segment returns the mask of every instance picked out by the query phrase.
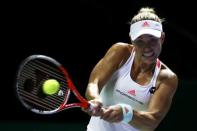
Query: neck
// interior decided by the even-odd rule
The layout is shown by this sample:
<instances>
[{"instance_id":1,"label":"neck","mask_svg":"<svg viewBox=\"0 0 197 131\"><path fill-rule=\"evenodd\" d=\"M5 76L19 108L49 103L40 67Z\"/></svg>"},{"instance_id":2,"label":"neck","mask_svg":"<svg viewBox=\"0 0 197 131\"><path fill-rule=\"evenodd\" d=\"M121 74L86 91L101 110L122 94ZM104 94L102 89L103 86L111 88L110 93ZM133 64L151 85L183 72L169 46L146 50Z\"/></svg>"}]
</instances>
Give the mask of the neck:
<instances>
[{"instance_id":1,"label":"neck","mask_svg":"<svg viewBox=\"0 0 197 131\"><path fill-rule=\"evenodd\" d=\"M135 58L134 61L133 65L134 63L134 69L136 72L143 73L148 73L148 72L152 73L155 67L156 63L156 61L152 63L146 63L140 59Z\"/></svg>"}]
</instances>

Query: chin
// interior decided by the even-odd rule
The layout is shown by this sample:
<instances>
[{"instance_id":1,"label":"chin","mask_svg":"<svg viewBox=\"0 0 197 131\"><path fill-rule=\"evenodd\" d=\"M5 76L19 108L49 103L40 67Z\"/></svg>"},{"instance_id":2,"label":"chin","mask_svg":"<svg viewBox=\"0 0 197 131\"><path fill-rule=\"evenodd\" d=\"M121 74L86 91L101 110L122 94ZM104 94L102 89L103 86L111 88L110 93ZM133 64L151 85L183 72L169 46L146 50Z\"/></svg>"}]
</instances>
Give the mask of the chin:
<instances>
[{"instance_id":1,"label":"chin","mask_svg":"<svg viewBox=\"0 0 197 131\"><path fill-rule=\"evenodd\" d=\"M145 63L150 64L154 63L157 59L157 57L153 56L151 57L144 57L143 59Z\"/></svg>"}]
</instances>

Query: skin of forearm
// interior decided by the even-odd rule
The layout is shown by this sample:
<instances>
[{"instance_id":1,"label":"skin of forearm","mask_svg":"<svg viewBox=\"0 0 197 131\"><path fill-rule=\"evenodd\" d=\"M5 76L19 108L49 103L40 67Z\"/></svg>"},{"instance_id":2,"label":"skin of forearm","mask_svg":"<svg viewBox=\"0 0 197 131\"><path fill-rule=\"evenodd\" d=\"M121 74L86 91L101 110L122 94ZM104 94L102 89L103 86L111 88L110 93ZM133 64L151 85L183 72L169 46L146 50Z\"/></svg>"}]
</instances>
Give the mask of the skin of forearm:
<instances>
[{"instance_id":1,"label":"skin of forearm","mask_svg":"<svg viewBox=\"0 0 197 131\"><path fill-rule=\"evenodd\" d=\"M134 111L134 113L133 120L128 124L130 124L138 128L143 129L149 129L150 131L155 129L155 128L158 124L159 123L158 118L159 117L160 117L162 116L154 115L154 113L141 111Z\"/></svg>"},{"instance_id":2,"label":"skin of forearm","mask_svg":"<svg viewBox=\"0 0 197 131\"><path fill-rule=\"evenodd\" d=\"M90 100L95 99L99 99L100 98L99 95L99 90L96 84L88 84L88 87L86 91L86 95L85 93L87 99Z\"/></svg>"}]
</instances>

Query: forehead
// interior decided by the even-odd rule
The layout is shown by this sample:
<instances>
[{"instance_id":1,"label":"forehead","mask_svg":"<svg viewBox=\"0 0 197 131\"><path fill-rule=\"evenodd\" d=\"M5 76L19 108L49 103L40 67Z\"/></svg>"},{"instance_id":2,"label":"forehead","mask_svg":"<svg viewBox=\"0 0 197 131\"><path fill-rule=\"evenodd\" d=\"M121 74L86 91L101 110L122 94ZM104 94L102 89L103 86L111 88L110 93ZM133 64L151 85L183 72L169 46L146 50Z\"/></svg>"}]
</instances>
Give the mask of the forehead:
<instances>
[{"instance_id":1,"label":"forehead","mask_svg":"<svg viewBox=\"0 0 197 131\"><path fill-rule=\"evenodd\" d=\"M141 40L145 40L156 39L160 39L152 35L148 34L145 34L140 36L134 41Z\"/></svg>"}]
</instances>

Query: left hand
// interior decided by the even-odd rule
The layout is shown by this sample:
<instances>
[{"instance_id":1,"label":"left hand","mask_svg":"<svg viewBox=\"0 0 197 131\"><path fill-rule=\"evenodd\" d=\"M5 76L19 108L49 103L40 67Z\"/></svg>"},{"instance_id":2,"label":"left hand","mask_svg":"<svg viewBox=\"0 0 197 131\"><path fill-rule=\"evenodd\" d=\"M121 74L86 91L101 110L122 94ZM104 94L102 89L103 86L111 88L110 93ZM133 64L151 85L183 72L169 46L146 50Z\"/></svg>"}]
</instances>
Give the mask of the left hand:
<instances>
[{"instance_id":1,"label":"left hand","mask_svg":"<svg viewBox=\"0 0 197 131\"><path fill-rule=\"evenodd\" d=\"M102 100L96 99L92 99L94 100L90 100L89 102L91 105L93 110L86 109L82 108L82 112L83 111L92 116L100 116L103 112L103 110L102 105L103 105L101 101Z\"/></svg>"},{"instance_id":2,"label":"left hand","mask_svg":"<svg viewBox=\"0 0 197 131\"><path fill-rule=\"evenodd\" d=\"M100 117L100 118L109 122L118 122L122 121L123 117L123 115L122 108L118 105L114 105L112 106L106 107L103 113Z\"/></svg>"}]
</instances>

